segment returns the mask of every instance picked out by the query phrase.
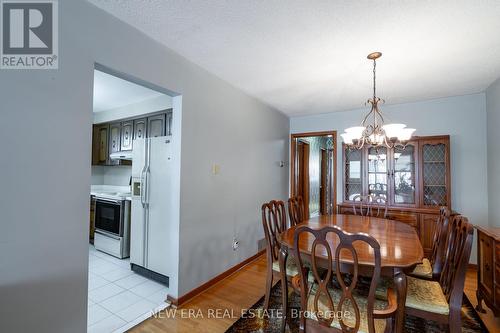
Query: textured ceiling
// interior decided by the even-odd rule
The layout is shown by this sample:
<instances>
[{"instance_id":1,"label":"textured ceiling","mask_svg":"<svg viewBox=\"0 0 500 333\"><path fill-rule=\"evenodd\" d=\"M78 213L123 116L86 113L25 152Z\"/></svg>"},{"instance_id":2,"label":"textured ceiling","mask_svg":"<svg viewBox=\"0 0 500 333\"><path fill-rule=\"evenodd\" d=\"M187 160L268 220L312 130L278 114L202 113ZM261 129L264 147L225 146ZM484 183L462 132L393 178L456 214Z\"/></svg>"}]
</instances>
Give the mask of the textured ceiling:
<instances>
[{"instance_id":1,"label":"textured ceiling","mask_svg":"<svg viewBox=\"0 0 500 333\"><path fill-rule=\"evenodd\" d=\"M500 1L462 0L444 1L364 1L230 0L224 1L166 0L88 0L96 5L133 26L204 68L248 93L290 115L316 114L362 107L371 92L371 64L365 56L374 50L384 52L377 66L378 95L390 104L480 92L500 76Z\"/></svg>"},{"instance_id":2,"label":"textured ceiling","mask_svg":"<svg viewBox=\"0 0 500 333\"><path fill-rule=\"evenodd\" d=\"M150 89L122 79L94 69L93 112L100 112L117 108L136 103L160 96L164 95Z\"/></svg>"}]
</instances>

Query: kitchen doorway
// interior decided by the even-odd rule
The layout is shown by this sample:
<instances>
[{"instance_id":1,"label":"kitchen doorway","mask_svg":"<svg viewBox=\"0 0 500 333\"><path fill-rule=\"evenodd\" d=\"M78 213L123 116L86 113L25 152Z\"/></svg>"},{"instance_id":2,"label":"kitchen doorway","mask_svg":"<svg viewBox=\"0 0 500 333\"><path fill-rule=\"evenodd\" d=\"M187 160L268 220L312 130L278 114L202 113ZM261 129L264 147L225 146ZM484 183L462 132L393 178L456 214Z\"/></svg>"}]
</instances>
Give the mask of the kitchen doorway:
<instances>
[{"instance_id":1,"label":"kitchen doorway","mask_svg":"<svg viewBox=\"0 0 500 333\"><path fill-rule=\"evenodd\" d=\"M123 332L171 305L167 297L178 297L178 243L173 241L178 235L179 216L180 164L181 117L182 97L158 86L95 63L93 86L93 109L90 201L87 332Z\"/></svg>"},{"instance_id":2,"label":"kitchen doorway","mask_svg":"<svg viewBox=\"0 0 500 333\"><path fill-rule=\"evenodd\" d=\"M336 213L336 131L328 131L326 132L300 133L291 135L291 169L290 190L291 196L301 196L304 203L304 212L306 217L312 217L320 215L328 215Z\"/></svg>"}]
</instances>

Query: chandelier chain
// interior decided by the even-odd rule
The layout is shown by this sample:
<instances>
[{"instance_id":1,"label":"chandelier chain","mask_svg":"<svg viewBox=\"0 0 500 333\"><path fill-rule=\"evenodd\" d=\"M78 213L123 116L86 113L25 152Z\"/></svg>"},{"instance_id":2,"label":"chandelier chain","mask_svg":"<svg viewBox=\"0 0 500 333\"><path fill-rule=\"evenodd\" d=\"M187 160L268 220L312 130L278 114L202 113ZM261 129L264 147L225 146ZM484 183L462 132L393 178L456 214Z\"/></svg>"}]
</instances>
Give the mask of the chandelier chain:
<instances>
[{"instance_id":1,"label":"chandelier chain","mask_svg":"<svg viewBox=\"0 0 500 333\"><path fill-rule=\"evenodd\" d=\"M376 94L376 61L374 58L373 63L373 98L375 102Z\"/></svg>"}]
</instances>

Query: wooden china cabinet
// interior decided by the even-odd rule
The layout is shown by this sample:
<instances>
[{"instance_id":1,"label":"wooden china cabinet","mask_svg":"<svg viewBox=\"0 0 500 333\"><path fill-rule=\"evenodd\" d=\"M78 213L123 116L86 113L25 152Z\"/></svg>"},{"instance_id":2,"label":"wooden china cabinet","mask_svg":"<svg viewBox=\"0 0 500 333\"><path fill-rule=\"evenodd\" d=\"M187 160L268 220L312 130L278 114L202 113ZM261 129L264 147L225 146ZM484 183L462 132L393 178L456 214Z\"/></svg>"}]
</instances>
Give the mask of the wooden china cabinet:
<instances>
[{"instance_id":1,"label":"wooden china cabinet","mask_svg":"<svg viewBox=\"0 0 500 333\"><path fill-rule=\"evenodd\" d=\"M449 136L439 136L413 137L404 148L397 148L391 149L366 146L359 150L349 148L343 144L343 203L339 205L339 213L352 213L353 198L358 195L379 195L387 198L388 208L388 218L406 223L414 227L418 233L426 256L431 255L433 235L441 206L445 206L451 209L450 144Z\"/></svg>"}]
</instances>

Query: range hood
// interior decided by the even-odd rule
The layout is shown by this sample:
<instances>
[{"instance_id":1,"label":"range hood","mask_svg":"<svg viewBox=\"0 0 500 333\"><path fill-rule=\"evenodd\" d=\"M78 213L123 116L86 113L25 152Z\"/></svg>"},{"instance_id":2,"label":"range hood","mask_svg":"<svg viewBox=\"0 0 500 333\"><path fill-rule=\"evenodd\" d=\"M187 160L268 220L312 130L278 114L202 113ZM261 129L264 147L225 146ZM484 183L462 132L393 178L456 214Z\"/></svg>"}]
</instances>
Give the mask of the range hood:
<instances>
[{"instance_id":1,"label":"range hood","mask_svg":"<svg viewBox=\"0 0 500 333\"><path fill-rule=\"evenodd\" d=\"M110 153L110 159L113 160L132 160L132 151L123 151L121 152Z\"/></svg>"}]
</instances>

